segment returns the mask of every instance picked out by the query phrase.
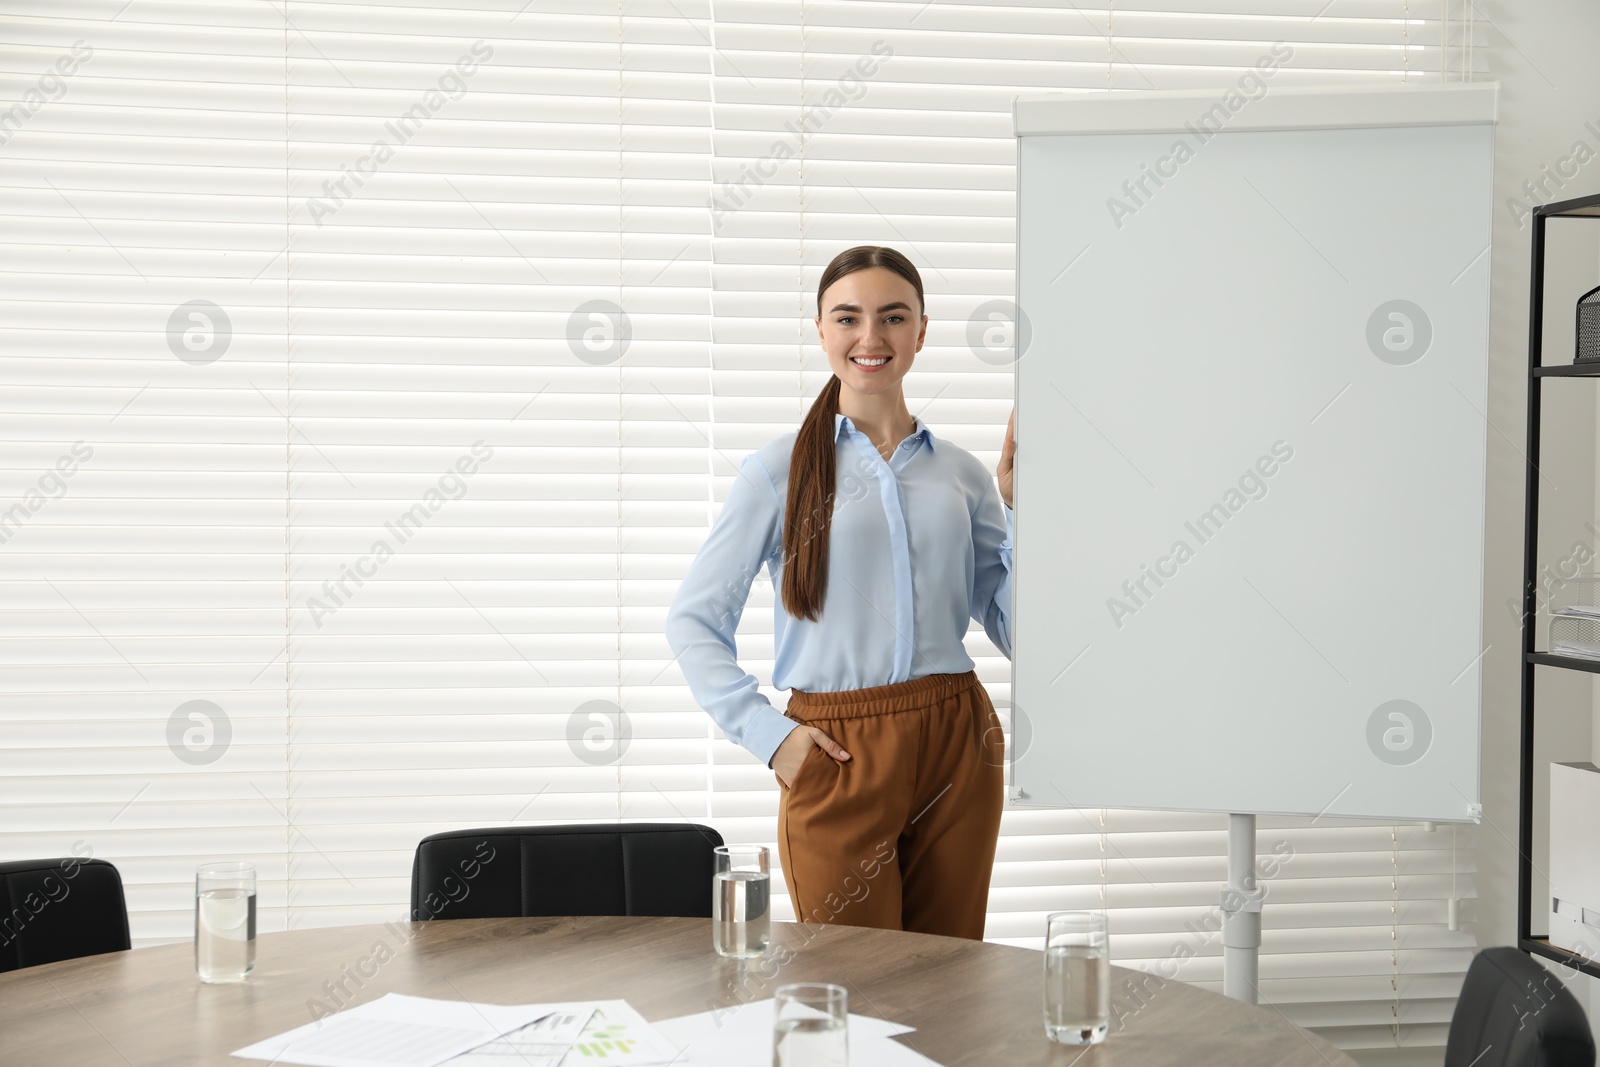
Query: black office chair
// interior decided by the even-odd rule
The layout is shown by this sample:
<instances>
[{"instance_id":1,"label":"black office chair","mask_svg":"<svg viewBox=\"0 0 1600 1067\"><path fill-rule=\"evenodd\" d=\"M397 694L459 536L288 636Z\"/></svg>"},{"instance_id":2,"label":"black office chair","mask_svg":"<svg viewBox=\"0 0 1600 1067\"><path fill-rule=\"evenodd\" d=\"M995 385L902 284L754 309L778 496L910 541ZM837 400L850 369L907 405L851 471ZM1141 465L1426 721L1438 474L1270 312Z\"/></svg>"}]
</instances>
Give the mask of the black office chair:
<instances>
[{"instance_id":1,"label":"black office chair","mask_svg":"<svg viewBox=\"0 0 1600 1067\"><path fill-rule=\"evenodd\" d=\"M429 835L416 848L411 884L411 920L564 915L710 917L715 848L725 842L712 828L690 823L596 823L461 830Z\"/></svg>"},{"instance_id":2,"label":"black office chair","mask_svg":"<svg viewBox=\"0 0 1600 1067\"><path fill-rule=\"evenodd\" d=\"M1450 1025L1444 1064L1451 1067L1594 1067L1596 1051L1586 1016L1578 1002L1557 977L1524 952L1511 947L1492 947L1479 952L1470 964Z\"/></svg>"},{"instance_id":3,"label":"black office chair","mask_svg":"<svg viewBox=\"0 0 1600 1067\"><path fill-rule=\"evenodd\" d=\"M69 858L0 862L0 972L132 948L121 878L115 866L104 860Z\"/></svg>"}]
</instances>

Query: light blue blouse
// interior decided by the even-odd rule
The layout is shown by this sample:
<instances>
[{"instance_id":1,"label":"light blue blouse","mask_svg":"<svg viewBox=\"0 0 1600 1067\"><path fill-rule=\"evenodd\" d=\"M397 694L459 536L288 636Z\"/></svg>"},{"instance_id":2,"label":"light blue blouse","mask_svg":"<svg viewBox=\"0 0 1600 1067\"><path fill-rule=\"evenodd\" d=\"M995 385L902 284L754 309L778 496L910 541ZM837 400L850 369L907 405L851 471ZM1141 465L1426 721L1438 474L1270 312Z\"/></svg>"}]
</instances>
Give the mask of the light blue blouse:
<instances>
[{"instance_id":1,"label":"light blue blouse","mask_svg":"<svg viewBox=\"0 0 1600 1067\"><path fill-rule=\"evenodd\" d=\"M962 673L975 667L962 642L974 618L1009 659L1012 653L1012 560L1014 512L1002 502L994 476L970 452L936 438L922 420L886 461L846 415L835 415L837 466L825 601L816 621L795 618L782 606L782 534L790 456L798 431L790 431L746 456L716 521L676 593L664 630L693 697L731 739L767 763L796 724L758 692L758 680L737 664L735 635L752 581L765 563L774 592L775 688L828 692L884 685L937 673Z\"/></svg>"}]
</instances>

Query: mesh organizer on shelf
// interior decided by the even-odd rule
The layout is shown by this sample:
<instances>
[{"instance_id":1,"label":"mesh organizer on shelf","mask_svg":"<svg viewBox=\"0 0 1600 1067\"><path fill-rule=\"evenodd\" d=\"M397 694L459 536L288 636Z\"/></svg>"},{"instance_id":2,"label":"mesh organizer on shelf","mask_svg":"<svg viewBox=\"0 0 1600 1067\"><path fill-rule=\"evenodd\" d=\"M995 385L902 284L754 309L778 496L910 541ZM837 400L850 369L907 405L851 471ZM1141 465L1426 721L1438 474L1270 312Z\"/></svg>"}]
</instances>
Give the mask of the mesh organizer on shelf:
<instances>
[{"instance_id":1,"label":"mesh organizer on shelf","mask_svg":"<svg viewBox=\"0 0 1600 1067\"><path fill-rule=\"evenodd\" d=\"M1600 361L1600 286L1583 294L1577 301L1576 310L1575 336L1576 340L1574 363L1582 363Z\"/></svg>"},{"instance_id":2,"label":"mesh organizer on shelf","mask_svg":"<svg viewBox=\"0 0 1600 1067\"><path fill-rule=\"evenodd\" d=\"M1549 652L1556 654L1600 658L1600 574L1587 574L1557 582L1549 592Z\"/></svg>"}]
</instances>

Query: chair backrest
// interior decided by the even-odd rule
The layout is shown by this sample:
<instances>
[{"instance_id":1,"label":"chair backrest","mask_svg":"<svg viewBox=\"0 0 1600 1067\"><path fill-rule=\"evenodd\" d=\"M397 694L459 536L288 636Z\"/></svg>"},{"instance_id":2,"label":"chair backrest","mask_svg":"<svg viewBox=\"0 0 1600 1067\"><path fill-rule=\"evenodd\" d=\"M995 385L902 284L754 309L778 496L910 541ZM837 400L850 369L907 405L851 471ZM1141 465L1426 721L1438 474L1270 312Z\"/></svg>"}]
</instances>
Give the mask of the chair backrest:
<instances>
[{"instance_id":1,"label":"chair backrest","mask_svg":"<svg viewBox=\"0 0 1600 1067\"><path fill-rule=\"evenodd\" d=\"M416 922L430 919L567 915L710 917L715 848L725 842L713 828L691 823L595 823L459 830L430 835L416 848L411 885L411 919Z\"/></svg>"},{"instance_id":2,"label":"chair backrest","mask_svg":"<svg viewBox=\"0 0 1600 1067\"><path fill-rule=\"evenodd\" d=\"M131 944L122 883L117 869L106 860L69 858L0 862L0 972L85 956L131 949Z\"/></svg>"},{"instance_id":3,"label":"chair backrest","mask_svg":"<svg viewBox=\"0 0 1600 1067\"><path fill-rule=\"evenodd\" d=\"M1595 1047L1584 1010L1558 977L1519 949L1504 946L1484 949L1471 962L1449 1028L1444 1067L1594 1067Z\"/></svg>"}]
</instances>

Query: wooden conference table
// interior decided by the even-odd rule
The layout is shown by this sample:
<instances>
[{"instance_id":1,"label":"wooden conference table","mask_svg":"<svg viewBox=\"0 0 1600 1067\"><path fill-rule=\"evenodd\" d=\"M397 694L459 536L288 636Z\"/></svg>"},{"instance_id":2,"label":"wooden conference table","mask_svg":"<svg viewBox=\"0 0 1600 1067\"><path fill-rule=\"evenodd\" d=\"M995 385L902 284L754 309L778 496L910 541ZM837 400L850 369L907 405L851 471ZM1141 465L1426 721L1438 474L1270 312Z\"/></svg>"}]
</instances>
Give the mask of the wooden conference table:
<instances>
[{"instance_id":1,"label":"wooden conference table","mask_svg":"<svg viewBox=\"0 0 1600 1067\"><path fill-rule=\"evenodd\" d=\"M242 985L204 985L194 977L192 944L175 944L71 960L0 974L0 1062L38 1067L125 1064L138 1067L264 1062L230 1058L230 1051L314 1020L314 1001L334 1008L366 1002L388 992L499 1003L624 998L649 1021L769 998L783 982L826 980L848 986L852 1012L886 1018L917 1028L898 1039L943 1065L1030 1065L1238 1067L1353 1067L1354 1062L1329 1042L1292 1025L1271 1008L1246 1005L1184 983L1113 966L1113 1024L1105 1044L1087 1049L1052 1044L1042 1026L1042 957L1036 951L923 934L773 922L773 951L766 960L727 962L713 954L709 919L559 917L458 920L314 929L259 936L256 970Z\"/></svg>"}]
</instances>

